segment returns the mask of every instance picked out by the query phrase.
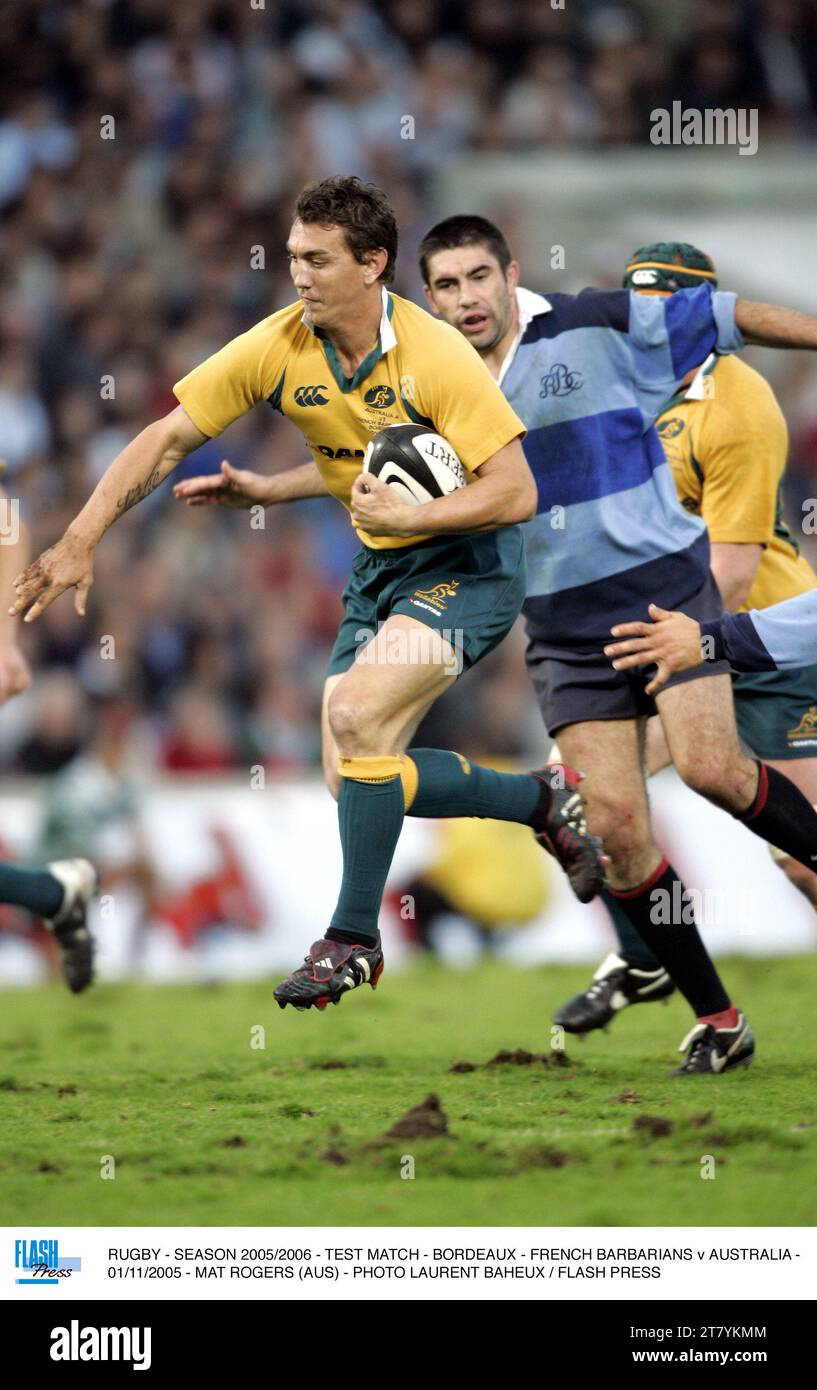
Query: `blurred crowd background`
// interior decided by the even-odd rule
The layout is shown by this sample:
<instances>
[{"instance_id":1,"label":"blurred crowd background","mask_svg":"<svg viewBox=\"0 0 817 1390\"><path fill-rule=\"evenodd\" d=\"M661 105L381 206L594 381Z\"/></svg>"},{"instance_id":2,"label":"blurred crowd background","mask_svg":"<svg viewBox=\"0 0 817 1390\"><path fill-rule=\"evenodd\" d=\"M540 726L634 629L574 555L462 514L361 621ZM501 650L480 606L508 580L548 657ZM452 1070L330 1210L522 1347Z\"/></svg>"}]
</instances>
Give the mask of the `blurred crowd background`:
<instances>
[{"instance_id":1,"label":"blurred crowd background","mask_svg":"<svg viewBox=\"0 0 817 1390\"><path fill-rule=\"evenodd\" d=\"M412 253L422 233L445 207L445 169L465 153L538 157L544 152L638 147L648 141L649 111L677 100L696 107L750 105L759 108L764 139L812 155L817 123L817 5L814 0L570 1L561 9L544 0L314 0L2 0L0 11L0 443L9 494L20 497L35 553L59 537L118 450L145 425L174 406L171 384L224 342L293 297L282 252L294 199L306 179L353 171L384 185L398 210L402 250L395 289L413 298L422 291ZM219 772L258 764L285 774L319 764L318 710L326 660L340 614L340 593L356 543L345 513L330 499L267 512L264 529L252 529L249 514L182 508L166 484L118 523L99 549L88 619L82 623L63 598L25 636L36 685L1 712L0 759L5 772L51 774L69 762L93 734L135 755L143 769ZM512 757L543 752L543 731L530 695L519 631L438 707L422 736L430 741ZM238 466L277 471L307 458L298 433L268 407L260 407L183 465L184 473L213 472L225 455ZM814 378L794 375L783 399L792 430L793 505L817 488L817 395ZM519 246L532 288L548 289L542 247ZM404 139L407 113L416 121L416 138Z\"/></svg>"}]
</instances>

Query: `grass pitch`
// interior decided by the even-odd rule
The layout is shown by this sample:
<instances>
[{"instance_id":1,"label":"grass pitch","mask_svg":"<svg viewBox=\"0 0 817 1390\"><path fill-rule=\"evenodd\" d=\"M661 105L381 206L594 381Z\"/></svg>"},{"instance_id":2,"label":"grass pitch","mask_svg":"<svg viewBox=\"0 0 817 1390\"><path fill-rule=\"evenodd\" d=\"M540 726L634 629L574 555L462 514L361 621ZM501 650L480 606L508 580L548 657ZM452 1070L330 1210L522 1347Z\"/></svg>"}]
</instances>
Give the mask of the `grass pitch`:
<instances>
[{"instance_id":1,"label":"grass pitch","mask_svg":"<svg viewBox=\"0 0 817 1390\"><path fill-rule=\"evenodd\" d=\"M270 983L203 988L98 987L77 1000L55 986L1 996L0 1023L0 1206L5 1224L94 1225L605 1225L814 1224L817 1217L817 1121L814 1014L817 956L769 962L727 962L724 973L759 1037L755 1066L720 1077L668 1080L676 1045L690 1024L683 1002L632 1008L606 1033L567 1042L566 1065L547 1057L551 1011L589 978L586 967L520 971L489 963L457 975L429 961L385 977L376 994L365 989L324 1014L277 1010ZM396 1138L383 1137L430 1094L440 1103L406 1122ZM547 1058L486 1064L498 1053L521 1049ZM116 1159L114 1180L99 1176L105 1154ZM266 1029L264 1049L250 1045L257 1024ZM462 1061L475 1069L451 1072Z\"/></svg>"}]
</instances>

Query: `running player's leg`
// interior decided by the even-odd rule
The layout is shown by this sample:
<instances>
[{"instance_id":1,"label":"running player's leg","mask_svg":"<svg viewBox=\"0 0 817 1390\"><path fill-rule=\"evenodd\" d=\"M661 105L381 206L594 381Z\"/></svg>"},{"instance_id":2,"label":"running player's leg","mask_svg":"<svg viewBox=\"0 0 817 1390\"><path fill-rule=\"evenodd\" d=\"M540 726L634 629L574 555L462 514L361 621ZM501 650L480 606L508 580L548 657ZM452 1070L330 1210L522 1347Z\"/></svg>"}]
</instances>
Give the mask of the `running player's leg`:
<instances>
[{"instance_id":1,"label":"running player's leg","mask_svg":"<svg viewBox=\"0 0 817 1390\"><path fill-rule=\"evenodd\" d=\"M663 969L659 970L659 963L654 954L636 932L623 908L613 894L606 890L601 896L610 915L619 945L618 955L627 968L627 975L620 983L619 995L629 1002L648 1002L666 997L673 989ZM654 714L645 721L643 759L647 778L669 765L671 761L660 721Z\"/></svg>"},{"instance_id":2,"label":"running player's leg","mask_svg":"<svg viewBox=\"0 0 817 1390\"><path fill-rule=\"evenodd\" d=\"M470 762L455 753L434 749L415 749L401 757L405 744L431 703L457 679L457 667L452 647L437 630L404 614L393 614L335 687L328 701L329 730L338 749L341 786L339 797L341 836L344 846L344 885L328 939L376 937L380 898L404 812L431 817L474 816L526 823L541 832L555 793L548 782L536 775L503 773ZM362 891L363 878L370 880L370 893ZM360 844L360 853L351 851L351 843ZM374 851L375 843L384 845L382 854Z\"/></svg>"},{"instance_id":3,"label":"running player's leg","mask_svg":"<svg viewBox=\"0 0 817 1390\"><path fill-rule=\"evenodd\" d=\"M430 634L421 622L395 614L378 629L364 648L342 650L342 628L324 690L322 722L324 767L329 785L338 798L338 819L343 859L343 873L337 904L327 933L312 945L303 965L277 986L274 997L283 1009L288 1003L301 1010L339 1002L345 991L369 982L375 988L384 965L378 930L378 916L383 890L410 797L413 771L401 756L402 740L432 701L456 679L456 667L450 663L450 646L436 633ZM342 660L346 670L336 669Z\"/></svg>"},{"instance_id":4,"label":"running player's leg","mask_svg":"<svg viewBox=\"0 0 817 1390\"><path fill-rule=\"evenodd\" d=\"M656 971L659 962L640 937L635 933L629 920L620 905L610 893L604 893L603 899L610 914L619 944L620 955L630 967L636 967L635 979L627 982L639 990L639 978L647 971L649 975ZM646 719L644 743L644 762L647 779L672 763L660 720L656 714ZM647 979L646 992L634 994L633 1002L643 1002L666 997L671 990L664 980Z\"/></svg>"},{"instance_id":5,"label":"running player's leg","mask_svg":"<svg viewBox=\"0 0 817 1390\"><path fill-rule=\"evenodd\" d=\"M646 792L642 768L643 720L633 718L590 721L566 725L557 732L559 756L570 765L580 768L585 775L581 785L588 825L592 833L602 838L609 861L607 875L609 886L625 889L649 876L661 860L661 853L651 840Z\"/></svg>"},{"instance_id":6,"label":"running player's leg","mask_svg":"<svg viewBox=\"0 0 817 1390\"><path fill-rule=\"evenodd\" d=\"M450 664L451 648L444 638L413 618L392 614L336 684L327 701L328 728L337 750L341 782L338 800L344 868L339 900L326 937L330 940L357 942L377 940L377 921L383 889L404 818L406 802L411 799L411 770L402 759L401 737L407 725L456 680L455 668Z\"/></svg>"},{"instance_id":7,"label":"running player's leg","mask_svg":"<svg viewBox=\"0 0 817 1390\"><path fill-rule=\"evenodd\" d=\"M817 855L817 811L792 780L775 768L745 755L740 747L734 713L730 677L718 675L682 681L661 691L656 700L672 758L685 783L747 825L752 831L809 868Z\"/></svg>"},{"instance_id":8,"label":"running player's leg","mask_svg":"<svg viewBox=\"0 0 817 1390\"><path fill-rule=\"evenodd\" d=\"M766 759L767 765L790 779L812 805L817 807L817 757L796 759ZM799 889L812 905L817 909L817 873L773 847L773 858L795 887Z\"/></svg>"},{"instance_id":9,"label":"running player's leg","mask_svg":"<svg viewBox=\"0 0 817 1390\"><path fill-rule=\"evenodd\" d=\"M687 904L684 886L651 837L641 761L641 720L611 720L566 726L558 731L559 748L567 758L587 774L582 786L589 830L602 836L609 859L608 882L612 894L627 915L637 934L644 940L690 1004L698 1019L718 1015L730 1006L729 998L707 953L689 911L677 910Z\"/></svg>"},{"instance_id":10,"label":"running player's leg","mask_svg":"<svg viewBox=\"0 0 817 1390\"><path fill-rule=\"evenodd\" d=\"M602 877L598 850L579 827L574 792L553 787L538 774L507 774L481 767L441 750L416 750L408 757L401 752L429 707L456 679L460 669L453 649L440 632L404 614L393 613L343 674L329 676L324 696L325 764L337 750L340 777L339 824L343 856L343 876L337 905L325 937L313 947L305 966L276 989L278 1003L306 1007L338 1001L343 990L364 982L375 983L383 966L377 926L380 902L406 810L416 802L418 814L426 816L478 816L528 823L571 872L581 870L586 880L592 868L595 888Z\"/></svg>"},{"instance_id":11,"label":"running player's leg","mask_svg":"<svg viewBox=\"0 0 817 1390\"><path fill-rule=\"evenodd\" d=\"M363 983L377 984L383 962L378 933L378 915L384 886L407 807L416 793L419 777L415 763L401 756L401 750L429 705L455 681L459 670L452 647L439 632L404 614L392 614L342 674L335 673L328 680L325 701L326 759L336 748L340 774L339 825L343 856L343 876L337 904L328 932L312 948L305 964L276 989L277 1002L305 1008L339 1001L343 991ZM502 787L507 811L514 793L513 819L526 819L539 803L542 787L533 777L508 777L513 788ZM462 814L457 806L446 814ZM492 804L491 814L500 814Z\"/></svg>"},{"instance_id":12,"label":"running player's leg","mask_svg":"<svg viewBox=\"0 0 817 1390\"><path fill-rule=\"evenodd\" d=\"M668 974L633 926L629 916L606 884L597 897L606 910L617 941L617 950L606 955L595 972L589 986L572 997L555 1012L553 1021L569 1032L582 1035L599 1028L605 1028L618 1013L632 1004L656 1002L665 999L674 992L674 985ZM645 755L643 729L659 722L654 717L648 720L629 720L639 729L638 764L643 765ZM561 762L562 754L558 742L554 742L549 753L549 762Z\"/></svg>"}]
</instances>

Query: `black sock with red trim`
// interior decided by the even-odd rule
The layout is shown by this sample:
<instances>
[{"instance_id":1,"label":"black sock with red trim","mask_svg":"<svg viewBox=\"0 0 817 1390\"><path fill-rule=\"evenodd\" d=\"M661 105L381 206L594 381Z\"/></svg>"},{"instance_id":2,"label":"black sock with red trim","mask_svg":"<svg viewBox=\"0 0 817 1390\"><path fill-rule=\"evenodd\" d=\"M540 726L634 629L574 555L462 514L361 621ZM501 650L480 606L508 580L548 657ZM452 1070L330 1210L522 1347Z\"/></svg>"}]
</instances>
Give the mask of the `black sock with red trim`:
<instances>
[{"instance_id":1,"label":"black sock with red trim","mask_svg":"<svg viewBox=\"0 0 817 1390\"><path fill-rule=\"evenodd\" d=\"M752 831L809 868L817 870L817 813L806 797L788 777L758 759L759 783L754 803L744 812L732 813Z\"/></svg>"},{"instance_id":2,"label":"black sock with red trim","mask_svg":"<svg viewBox=\"0 0 817 1390\"><path fill-rule=\"evenodd\" d=\"M625 912L635 930L669 974L698 1017L718 1014L730 1008L730 1000L698 932L694 917L694 905L677 874L665 858L651 876L637 887L627 890L608 889L621 909Z\"/></svg>"}]
</instances>

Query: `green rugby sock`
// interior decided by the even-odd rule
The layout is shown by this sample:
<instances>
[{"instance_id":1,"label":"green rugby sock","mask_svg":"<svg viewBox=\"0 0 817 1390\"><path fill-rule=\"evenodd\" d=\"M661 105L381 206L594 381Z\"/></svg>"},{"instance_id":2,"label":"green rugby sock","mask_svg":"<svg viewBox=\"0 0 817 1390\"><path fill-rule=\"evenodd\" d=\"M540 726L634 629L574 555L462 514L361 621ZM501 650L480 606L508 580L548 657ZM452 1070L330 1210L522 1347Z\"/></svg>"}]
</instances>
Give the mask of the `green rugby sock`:
<instances>
[{"instance_id":1,"label":"green rugby sock","mask_svg":"<svg viewBox=\"0 0 817 1390\"><path fill-rule=\"evenodd\" d=\"M529 824L546 788L529 774L514 774L495 771L470 762L456 753L433 749L410 749L407 757L416 766L418 778L416 793L406 813L412 816L435 818L452 817L480 817Z\"/></svg>"},{"instance_id":2,"label":"green rugby sock","mask_svg":"<svg viewBox=\"0 0 817 1390\"><path fill-rule=\"evenodd\" d=\"M385 884L404 819L403 787L398 775L387 779L369 782L342 777L338 803L339 828L343 855L343 876L337 904L326 937L330 939L367 943L376 941L378 934L378 914Z\"/></svg>"},{"instance_id":3,"label":"green rugby sock","mask_svg":"<svg viewBox=\"0 0 817 1390\"><path fill-rule=\"evenodd\" d=\"M61 883L47 870L22 868L6 862L0 862L0 902L26 908L38 917L51 918L55 916L63 903L64 889Z\"/></svg>"}]
</instances>

